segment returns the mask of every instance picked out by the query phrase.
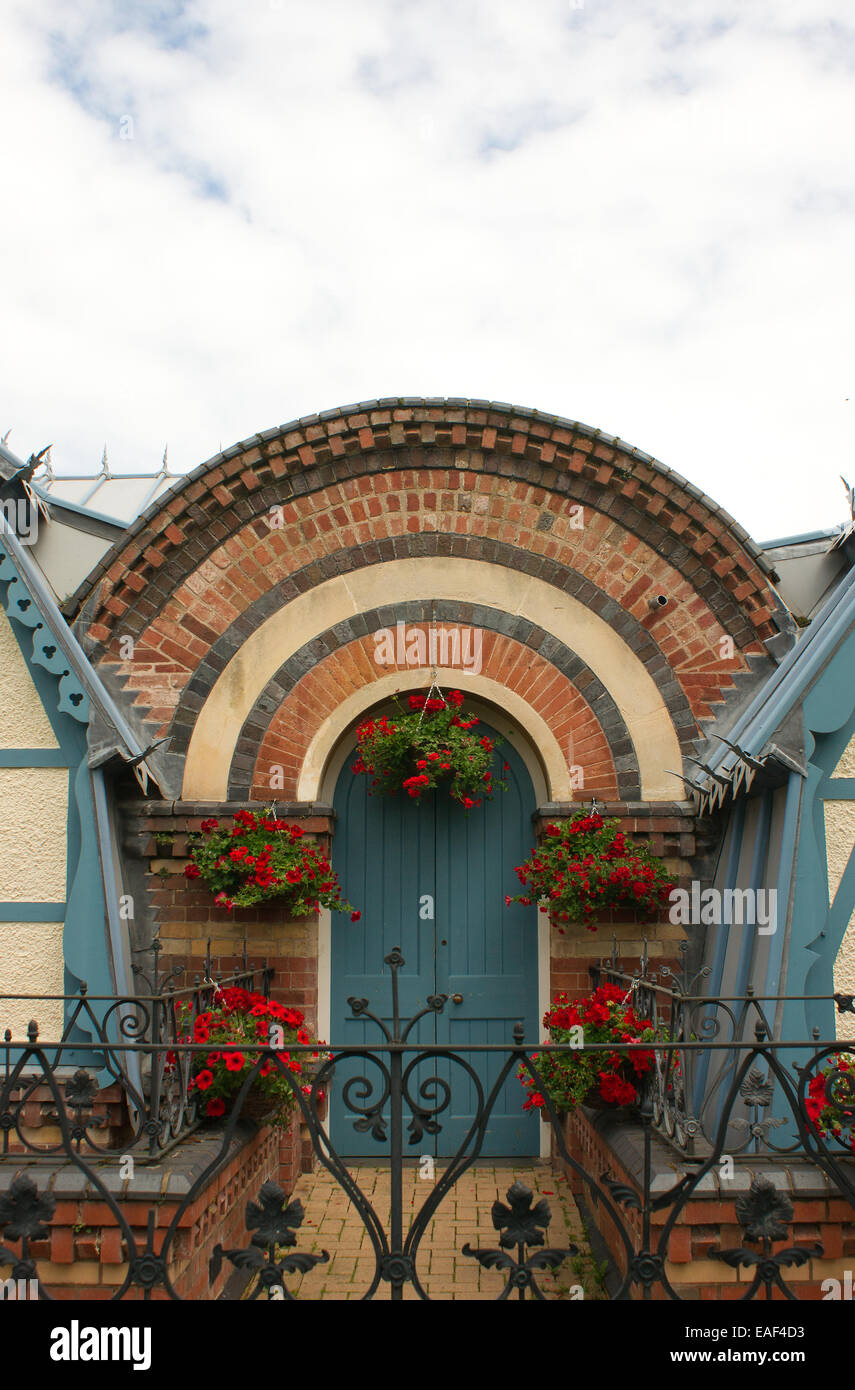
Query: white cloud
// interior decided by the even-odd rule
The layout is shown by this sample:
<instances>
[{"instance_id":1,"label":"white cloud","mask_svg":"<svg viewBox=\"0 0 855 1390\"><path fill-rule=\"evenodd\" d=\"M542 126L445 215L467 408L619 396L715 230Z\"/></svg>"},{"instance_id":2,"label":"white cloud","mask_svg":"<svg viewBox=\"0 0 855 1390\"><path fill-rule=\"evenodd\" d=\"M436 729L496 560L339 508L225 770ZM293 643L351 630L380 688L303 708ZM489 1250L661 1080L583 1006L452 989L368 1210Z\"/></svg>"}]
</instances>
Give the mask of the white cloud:
<instances>
[{"instance_id":1,"label":"white cloud","mask_svg":"<svg viewBox=\"0 0 855 1390\"><path fill-rule=\"evenodd\" d=\"M298 415L363 398L399 394L488 396L571 416L629 440L694 480L761 538L843 520L841 473L852 467L855 401L851 346L854 192L851 165L855 33L842 0L642 0L539 0L527 6L505 0L268 0L108 5L98 0L48 1L4 12L0 121L15 137L4 186L0 429L20 454L51 440L62 472L95 469L105 437L115 470L154 469L168 438L172 466L189 469L231 442Z\"/></svg>"}]
</instances>

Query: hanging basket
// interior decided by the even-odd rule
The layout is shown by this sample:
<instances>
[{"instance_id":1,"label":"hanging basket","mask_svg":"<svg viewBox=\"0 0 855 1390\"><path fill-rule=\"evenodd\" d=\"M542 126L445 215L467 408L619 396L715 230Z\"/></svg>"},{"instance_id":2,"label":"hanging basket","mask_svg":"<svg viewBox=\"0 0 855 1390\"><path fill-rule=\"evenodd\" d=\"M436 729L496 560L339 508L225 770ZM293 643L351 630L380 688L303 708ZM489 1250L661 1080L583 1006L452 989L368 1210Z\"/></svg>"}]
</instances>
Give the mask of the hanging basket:
<instances>
[{"instance_id":1,"label":"hanging basket","mask_svg":"<svg viewBox=\"0 0 855 1390\"><path fill-rule=\"evenodd\" d=\"M494 769L494 753L501 740L481 732L472 732L480 720L462 711L463 694L456 690L445 696L433 685L427 695L410 695L407 711L400 706L393 717L383 716L363 722L357 730L358 758L350 767L355 775L367 775L371 780L371 794L392 795L402 793L415 802L429 792L442 788L468 812L490 799L496 790L506 791L506 784Z\"/></svg>"}]
</instances>

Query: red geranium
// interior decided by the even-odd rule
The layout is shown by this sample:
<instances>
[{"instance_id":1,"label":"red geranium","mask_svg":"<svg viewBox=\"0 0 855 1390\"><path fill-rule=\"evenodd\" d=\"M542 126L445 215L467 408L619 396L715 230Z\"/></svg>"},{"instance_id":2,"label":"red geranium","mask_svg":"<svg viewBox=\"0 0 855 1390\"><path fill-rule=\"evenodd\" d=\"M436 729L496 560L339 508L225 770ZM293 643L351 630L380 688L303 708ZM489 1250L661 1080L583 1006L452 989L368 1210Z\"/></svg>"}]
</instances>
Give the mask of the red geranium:
<instances>
[{"instance_id":1,"label":"red geranium","mask_svg":"<svg viewBox=\"0 0 855 1390\"><path fill-rule=\"evenodd\" d=\"M478 806L496 790L506 790L504 781L493 779L493 753L498 740L484 736L477 738L469 732L479 722L474 715L466 719L460 714L464 696L456 689L444 697L432 694L408 696L409 713L402 710L393 718L385 715L364 721L357 730L359 754L352 766L354 774L371 776L372 791L386 796L404 791L413 802L447 782L450 795L468 810Z\"/></svg>"},{"instance_id":2,"label":"red geranium","mask_svg":"<svg viewBox=\"0 0 855 1390\"><path fill-rule=\"evenodd\" d=\"M202 836L192 838L190 845L191 862L184 870L187 879L201 878L215 896L215 903L230 910L272 900L282 900L286 914L297 917L317 912L321 906L333 911L350 912L353 908L342 895L338 880L326 856L316 843L304 838L304 829L275 817L272 812L259 817L250 810L235 812L233 830L220 829L217 820L202 821Z\"/></svg>"},{"instance_id":3,"label":"red geranium","mask_svg":"<svg viewBox=\"0 0 855 1390\"><path fill-rule=\"evenodd\" d=\"M855 1155L855 1053L831 1053L824 1060L826 1065L811 1078L804 1104L810 1125L826 1139L834 1139L851 1150Z\"/></svg>"},{"instance_id":4,"label":"red geranium","mask_svg":"<svg viewBox=\"0 0 855 1390\"><path fill-rule=\"evenodd\" d=\"M562 931L566 923L583 922L589 931L596 931L595 916L611 908L631 908L643 922L660 916L676 884L647 842L627 842L617 819L605 820L596 813L547 825L541 842L514 871L526 892L505 898L528 906L538 901L549 914L550 922Z\"/></svg>"},{"instance_id":5,"label":"red geranium","mask_svg":"<svg viewBox=\"0 0 855 1390\"><path fill-rule=\"evenodd\" d=\"M276 1116L274 1123L287 1125L294 1107L294 1088L287 1078L298 1075L302 1080L308 1054L314 1060L320 1056L320 1045L313 1041L301 1010L267 999L261 994L234 985L218 991L214 1008L192 1018L190 1006L182 1004L177 1007L179 1042L210 1040L217 1045L212 1051L192 1053L188 1094L206 1093L205 1116L216 1119L226 1113L228 1104L240 1091L248 1072L258 1066L250 1091L265 1097ZM282 1031L274 1039L270 1033L271 1024ZM311 1049L311 1053L293 1051L294 1047ZM269 1051L255 1050L259 1043ZM173 1053L173 1069L178 1061Z\"/></svg>"},{"instance_id":6,"label":"red geranium","mask_svg":"<svg viewBox=\"0 0 855 1390\"><path fill-rule=\"evenodd\" d=\"M538 1053L532 1060L556 1109L564 1112L596 1095L608 1104L627 1105L635 1102L638 1093L632 1079L645 1075L654 1064L654 1052L647 1049L630 1050L625 1044L653 1041L655 1036L652 1021L637 1014L629 994L616 985L605 984L596 988L589 996L570 1001L566 994L559 994L543 1018L550 1044L568 1044L568 1051ZM517 1073L528 1093L523 1109L542 1108L544 1101L533 1077L522 1065ZM589 1046L596 1043L624 1044L594 1051Z\"/></svg>"}]
</instances>

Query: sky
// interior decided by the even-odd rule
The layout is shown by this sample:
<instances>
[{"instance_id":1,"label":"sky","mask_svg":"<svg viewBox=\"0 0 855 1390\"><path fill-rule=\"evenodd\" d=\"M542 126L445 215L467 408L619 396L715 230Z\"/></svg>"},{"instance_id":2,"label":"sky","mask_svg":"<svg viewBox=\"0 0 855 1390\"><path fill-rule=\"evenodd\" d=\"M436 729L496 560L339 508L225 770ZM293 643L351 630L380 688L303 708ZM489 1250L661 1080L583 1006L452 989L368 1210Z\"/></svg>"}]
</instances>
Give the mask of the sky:
<instances>
[{"instance_id":1,"label":"sky","mask_svg":"<svg viewBox=\"0 0 855 1390\"><path fill-rule=\"evenodd\" d=\"M524 0L113 0L7 0L0 13L3 210L0 220L0 433L20 458L50 443L57 473L96 473L105 443L114 472L156 472L167 444L171 469L185 472L234 442L293 418L365 399L410 395L493 398L576 419L639 447L698 484L760 540L834 526L849 516L840 474L855 482L855 371L853 367L855 12L846 0Z\"/></svg>"}]
</instances>

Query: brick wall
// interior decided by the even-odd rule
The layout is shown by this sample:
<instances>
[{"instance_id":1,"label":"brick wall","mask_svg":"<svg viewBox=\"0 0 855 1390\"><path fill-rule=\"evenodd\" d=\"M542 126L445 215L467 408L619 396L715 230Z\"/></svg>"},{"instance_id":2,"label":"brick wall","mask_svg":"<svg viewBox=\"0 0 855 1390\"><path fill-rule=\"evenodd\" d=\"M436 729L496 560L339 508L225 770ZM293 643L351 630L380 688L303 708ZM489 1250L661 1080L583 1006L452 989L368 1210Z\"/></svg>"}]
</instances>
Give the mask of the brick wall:
<instances>
[{"instance_id":1,"label":"brick wall","mask_svg":"<svg viewBox=\"0 0 855 1390\"><path fill-rule=\"evenodd\" d=\"M590 967L611 954L613 942L617 943L622 968L631 971L637 968L644 950L654 968L675 964L680 943L687 937L683 927L670 923L665 912L659 921L641 924L630 911L605 912L592 932L577 923L550 928L550 997L563 990L572 996L591 990ZM630 840L649 840L656 855L663 859L668 869L682 885L688 882L693 873L692 861L696 851L694 819L680 803L641 803L607 802L597 807L605 818L618 818L620 828ZM579 813L579 806L558 805L536 819L535 832L539 835L549 820Z\"/></svg>"},{"instance_id":2,"label":"brick wall","mask_svg":"<svg viewBox=\"0 0 855 1390\"><path fill-rule=\"evenodd\" d=\"M215 905L210 891L183 877L188 858L187 836L200 830L202 820L213 814L227 826L240 804L225 804L130 802L123 805L123 841L132 883L137 880L141 891L135 895L134 930L138 947L147 944L157 932L170 966L184 965L183 981L191 985L195 976L203 979L205 950L210 939L214 972L227 976L241 963L244 939L251 965L268 964L273 970L272 995L277 1001L303 1010L310 1031L317 1028L318 967L317 962L317 920L313 916L287 920L276 902L228 911ZM332 823L330 814L313 814L311 806L298 808L279 803L278 815L300 825L329 854Z\"/></svg>"},{"instance_id":3,"label":"brick wall","mask_svg":"<svg viewBox=\"0 0 855 1390\"><path fill-rule=\"evenodd\" d=\"M547 633L518 618L514 625L527 634L525 643L506 633L476 628L481 642L481 675L526 698L533 712L543 719L563 749L572 748L574 761L583 766L586 792L605 798L640 796L638 765L633 755L629 766L622 763L620 781L607 734L590 704L596 698L601 714L605 698L613 715L608 728L615 743L630 743L624 723L600 682L587 673L580 672L581 663L568 650L553 652L548 662L536 649L546 642ZM251 716L257 728L257 742L251 773L243 773L235 759L229 788L230 796L248 795L259 801L270 795L272 768L282 768L283 796L294 797L307 749L324 722L335 713L343 699L376 679L374 633L387 625L388 613L363 614L369 632L319 658L308 672L300 653L278 671L274 680L279 692L288 692L271 716L268 691L261 695ZM430 630L427 623L409 620L406 610L417 605L400 605L396 612L409 633ZM585 675L585 695L578 689L568 672ZM470 616L462 603L457 610L464 625Z\"/></svg>"},{"instance_id":4,"label":"brick wall","mask_svg":"<svg viewBox=\"0 0 855 1390\"><path fill-rule=\"evenodd\" d=\"M217 1298L234 1269L227 1261L213 1285L209 1278L209 1263L214 1247L235 1248L248 1246L250 1236L245 1223L246 1204L255 1200L264 1181L276 1181L289 1196L300 1173L302 1142L299 1120L295 1119L288 1131L240 1125L226 1162L182 1213L167 1254L170 1281L181 1298L197 1300ZM26 1170L42 1191L55 1189L57 1202L48 1237L29 1246L45 1287L58 1299L85 1300L110 1298L125 1280L128 1271L127 1250L111 1206L74 1170L57 1165L56 1169L41 1167ZM181 1195L216 1156L221 1142L218 1131L207 1129L153 1165L138 1164L133 1178L123 1183L114 1181L116 1166L102 1161L98 1174L113 1193L133 1233L139 1254L145 1247L149 1210L156 1210L155 1252L160 1254L169 1227L181 1205ZM168 1297L162 1286L154 1287L153 1298ZM10 1277L10 1269L0 1267L0 1278ZM15 1175L10 1164L5 1175L8 1182ZM18 1253L17 1243L6 1240L8 1247ZM126 1296L140 1297L139 1289Z\"/></svg>"},{"instance_id":5,"label":"brick wall","mask_svg":"<svg viewBox=\"0 0 855 1390\"><path fill-rule=\"evenodd\" d=\"M10 1112L14 1113L18 1123L6 1133L9 1154L25 1154L29 1143L41 1149L62 1143L61 1129L53 1117L57 1112L57 1103L49 1085L42 1083L36 1086L26 1083L10 1092ZM87 1119L92 1116L91 1132L95 1137L95 1147L117 1149L132 1133L124 1093L118 1083L100 1089L91 1108L86 1111ZM68 1065L56 1079L60 1095L64 1096L64 1084L76 1068ZM83 1154L92 1151L84 1139L80 1147ZM75 1112L66 1105L69 1122L73 1122Z\"/></svg>"},{"instance_id":6,"label":"brick wall","mask_svg":"<svg viewBox=\"0 0 855 1390\"><path fill-rule=\"evenodd\" d=\"M784 1271L784 1280L800 1300L821 1300L823 1279L842 1279L845 1271L855 1268L855 1210L814 1165L778 1158L772 1163L739 1163L733 1180L722 1180L715 1169L706 1175L684 1208L668 1239L665 1269L666 1278L682 1299L717 1300L741 1299L753 1279L752 1269L734 1269L710 1256L713 1249L725 1250L745 1246L757 1254L761 1246L747 1241L734 1209L738 1196L746 1194L755 1175L767 1173L793 1202L794 1216L785 1239L772 1245L773 1254L792 1245L823 1245L824 1255ZM611 1114L578 1109L564 1117L564 1134L568 1152L593 1177L608 1174L641 1195L641 1130ZM627 1265L623 1242L603 1203L596 1203L580 1175L554 1152L574 1194L580 1197L622 1275ZM652 1157L656 1197L661 1196L681 1175L682 1167L678 1153L654 1136ZM619 1206L620 1215L636 1251L641 1246L642 1220L640 1211ZM651 1248L655 1250L671 1209L666 1207L651 1213ZM660 1285L651 1290L654 1300L666 1297ZM641 1298L641 1286L635 1285L631 1296ZM775 1290L774 1299L785 1297Z\"/></svg>"}]
</instances>

